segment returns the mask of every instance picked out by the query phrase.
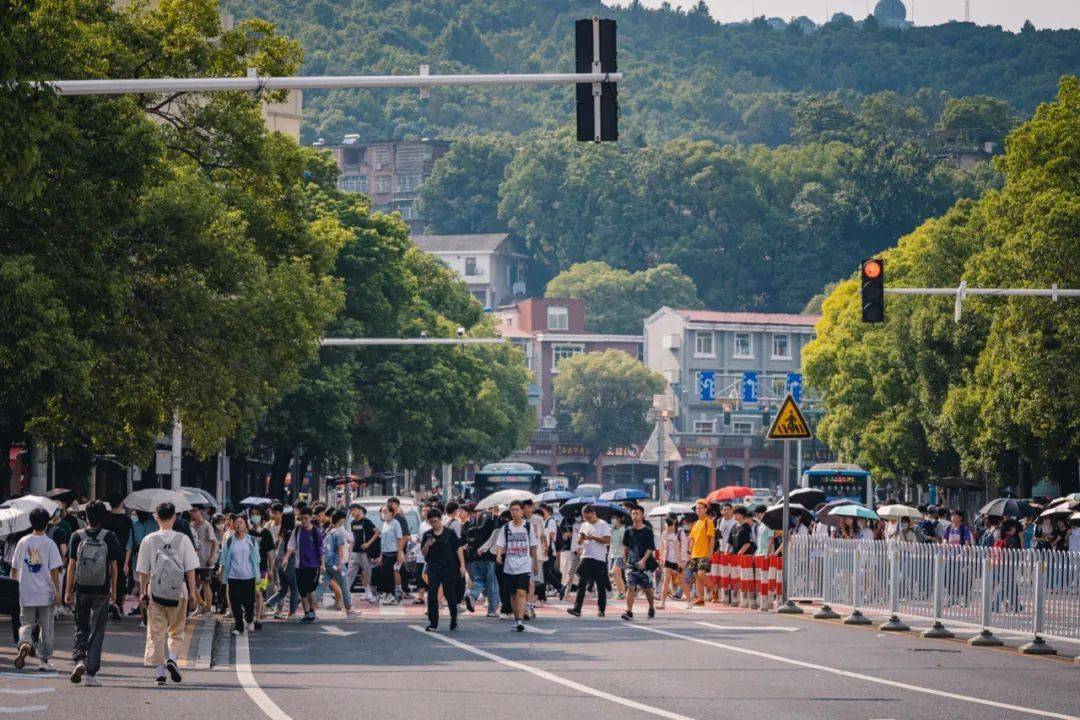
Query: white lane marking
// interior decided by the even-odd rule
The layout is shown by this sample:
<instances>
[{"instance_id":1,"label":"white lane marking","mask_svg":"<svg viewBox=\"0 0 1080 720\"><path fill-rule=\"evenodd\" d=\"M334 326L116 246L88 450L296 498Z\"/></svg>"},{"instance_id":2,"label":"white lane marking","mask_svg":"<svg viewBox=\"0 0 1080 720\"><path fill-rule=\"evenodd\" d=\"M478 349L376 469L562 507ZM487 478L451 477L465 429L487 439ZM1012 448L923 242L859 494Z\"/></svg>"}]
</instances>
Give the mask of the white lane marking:
<instances>
[{"instance_id":1,"label":"white lane marking","mask_svg":"<svg viewBox=\"0 0 1080 720\"><path fill-rule=\"evenodd\" d=\"M45 686L47 687L31 688L6 688L0 689L0 694L15 695L29 695L45 693L55 692L55 688L51 686Z\"/></svg>"},{"instance_id":2,"label":"white lane marking","mask_svg":"<svg viewBox=\"0 0 1080 720\"><path fill-rule=\"evenodd\" d=\"M31 680L57 678L59 673L38 672L34 673L26 672L22 673L16 672L0 672L0 678L9 679L27 679Z\"/></svg>"},{"instance_id":3,"label":"white lane marking","mask_svg":"<svg viewBox=\"0 0 1080 720\"><path fill-rule=\"evenodd\" d=\"M13 707L0 707L0 714L12 714L36 712L44 711L48 709L49 705L31 705L33 706Z\"/></svg>"},{"instance_id":4,"label":"white lane marking","mask_svg":"<svg viewBox=\"0 0 1080 720\"><path fill-rule=\"evenodd\" d=\"M543 629L539 628L526 624L525 627L525 631L528 632L541 634L548 635L552 635L556 633L556 629Z\"/></svg>"},{"instance_id":5,"label":"white lane marking","mask_svg":"<svg viewBox=\"0 0 1080 720\"><path fill-rule=\"evenodd\" d=\"M259 686L252 671L250 661L250 654L247 633L237 636L236 645L236 672L237 678L242 688L249 697L271 720L292 720Z\"/></svg>"},{"instance_id":6,"label":"white lane marking","mask_svg":"<svg viewBox=\"0 0 1080 720\"><path fill-rule=\"evenodd\" d=\"M422 627L413 625L411 628L432 638L505 666L524 671L545 680L559 684L585 694L671 720L692 720L686 716L648 705L599 690L522 663L505 658L445 636L431 633L425 633Z\"/></svg>"},{"instance_id":7,"label":"white lane marking","mask_svg":"<svg viewBox=\"0 0 1080 720\"><path fill-rule=\"evenodd\" d=\"M739 631L782 632L795 632L800 630L800 628L787 626L738 626L720 625L713 623L699 621L695 624L720 630Z\"/></svg>"},{"instance_id":8,"label":"white lane marking","mask_svg":"<svg viewBox=\"0 0 1080 720\"><path fill-rule=\"evenodd\" d=\"M380 605L378 611L380 616L406 616L406 608L399 605Z\"/></svg>"},{"instance_id":9,"label":"white lane marking","mask_svg":"<svg viewBox=\"0 0 1080 720\"><path fill-rule=\"evenodd\" d=\"M1023 713L1064 720L1080 720L1080 717L1033 708L1015 705L924 687L813 663L764 652L649 627L638 625L632 625L637 629L714 647L725 650L749 655L818 671L827 672L846 677L876 683L901 689Z\"/></svg>"},{"instance_id":10,"label":"white lane marking","mask_svg":"<svg viewBox=\"0 0 1080 720\"><path fill-rule=\"evenodd\" d=\"M357 633L354 631L345 631L336 626L330 625L321 625L320 628L323 633L328 635L340 637L346 637Z\"/></svg>"}]
</instances>

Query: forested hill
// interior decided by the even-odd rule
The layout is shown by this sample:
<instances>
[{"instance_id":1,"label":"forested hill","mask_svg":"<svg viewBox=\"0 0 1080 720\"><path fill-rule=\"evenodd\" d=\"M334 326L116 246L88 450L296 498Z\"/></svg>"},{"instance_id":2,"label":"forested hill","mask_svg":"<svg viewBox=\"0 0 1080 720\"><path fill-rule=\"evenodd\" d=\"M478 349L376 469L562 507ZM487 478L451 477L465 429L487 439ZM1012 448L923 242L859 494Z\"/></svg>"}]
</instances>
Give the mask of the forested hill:
<instances>
[{"instance_id":1,"label":"forested hill","mask_svg":"<svg viewBox=\"0 0 1080 720\"><path fill-rule=\"evenodd\" d=\"M1059 76L1080 71L1080 31L1028 31L1017 34L961 23L898 31L837 21L807 35L793 27L776 31L761 21L748 25L721 25L712 20L703 6L689 12L632 5L617 9L589 0L226 0L235 17L262 17L276 22L280 30L301 40L307 53L303 69L305 74L417 73L419 64L430 64L435 73L495 71L566 71L572 68L572 21L597 14L619 20L620 68L628 75L621 92L624 137L652 142L685 135L727 141L784 143L793 100L787 93L851 90L862 95L890 89L911 96L924 87L956 97L986 93L1007 100L1014 111L1027 116L1040 102L1054 97ZM370 138L460 135L485 130L510 131L570 122L572 92L568 88L494 89L438 89L427 103L408 91L342 91L305 93L304 140L322 137L332 142L348 131Z\"/></svg>"}]
</instances>

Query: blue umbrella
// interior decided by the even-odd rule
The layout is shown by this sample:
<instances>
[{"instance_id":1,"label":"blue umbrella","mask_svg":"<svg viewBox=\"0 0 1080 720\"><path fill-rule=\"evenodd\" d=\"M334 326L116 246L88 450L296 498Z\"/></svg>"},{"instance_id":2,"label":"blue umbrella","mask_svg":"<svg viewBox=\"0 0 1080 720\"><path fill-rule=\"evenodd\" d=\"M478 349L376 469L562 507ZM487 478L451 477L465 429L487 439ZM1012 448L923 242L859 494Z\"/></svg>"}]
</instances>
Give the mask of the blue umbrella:
<instances>
[{"instance_id":1,"label":"blue umbrella","mask_svg":"<svg viewBox=\"0 0 1080 720\"><path fill-rule=\"evenodd\" d=\"M630 512L618 504L610 501L602 500L596 500L592 505L600 519L610 522L614 515L620 515L626 522L632 518Z\"/></svg>"},{"instance_id":2,"label":"blue umbrella","mask_svg":"<svg viewBox=\"0 0 1080 720\"><path fill-rule=\"evenodd\" d=\"M648 499L649 495L644 491L637 489L620 488L602 493L599 497L599 500L606 501L627 501L643 499Z\"/></svg>"},{"instance_id":3,"label":"blue umbrella","mask_svg":"<svg viewBox=\"0 0 1080 720\"><path fill-rule=\"evenodd\" d=\"M563 490L549 490L539 494L535 497L536 502L545 503L560 503L577 497L574 492Z\"/></svg>"}]
</instances>

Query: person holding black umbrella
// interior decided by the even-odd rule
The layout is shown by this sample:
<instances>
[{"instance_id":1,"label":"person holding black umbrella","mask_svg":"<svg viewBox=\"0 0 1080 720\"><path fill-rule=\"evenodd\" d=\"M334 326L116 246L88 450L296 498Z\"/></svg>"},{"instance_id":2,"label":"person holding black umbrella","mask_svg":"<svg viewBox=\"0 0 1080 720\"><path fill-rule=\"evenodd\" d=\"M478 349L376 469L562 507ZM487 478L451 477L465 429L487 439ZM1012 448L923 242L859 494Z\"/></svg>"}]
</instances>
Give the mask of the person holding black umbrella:
<instances>
[{"instance_id":1,"label":"person holding black umbrella","mask_svg":"<svg viewBox=\"0 0 1080 720\"><path fill-rule=\"evenodd\" d=\"M578 531L579 544L582 549L582 556L578 571L579 578L575 606L566 610L570 614L580 618L587 587L591 581L596 583L598 615L604 618L606 607L606 598L608 583L607 560L607 549L610 544L612 532L609 524L597 516L596 508L592 505L588 505L583 508L582 515L584 521Z\"/></svg>"}]
</instances>

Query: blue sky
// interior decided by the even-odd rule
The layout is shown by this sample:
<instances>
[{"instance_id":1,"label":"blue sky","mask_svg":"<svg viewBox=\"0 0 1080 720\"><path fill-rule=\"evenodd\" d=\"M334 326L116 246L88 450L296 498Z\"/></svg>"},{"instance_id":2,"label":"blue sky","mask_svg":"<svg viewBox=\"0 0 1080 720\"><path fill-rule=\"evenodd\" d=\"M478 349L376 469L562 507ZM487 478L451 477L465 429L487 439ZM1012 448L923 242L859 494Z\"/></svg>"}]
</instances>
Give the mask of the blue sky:
<instances>
[{"instance_id":1,"label":"blue sky","mask_svg":"<svg viewBox=\"0 0 1080 720\"><path fill-rule=\"evenodd\" d=\"M1018 30L1026 19L1030 19L1039 28L1080 28L1080 0L970 0L973 21L981 25L1000 25L1009 30ZM834 12L843 11L857 18L865 17L868 5L871 9L877 0L706 0L713 17L724 22L738 21L757 15L778 16L786 19L797 15L807 15L819 23ZM912 19L912 5L916 24L930 25L963 19L965 0L903 0L908 9L908 18ZM671 5L687 7L695 4L697 0L671 0ZM642 0L643 4L654 7L659 6L663 0ZM626 4L613 1L609 4Z\"/></svg>"}]
</instances>

